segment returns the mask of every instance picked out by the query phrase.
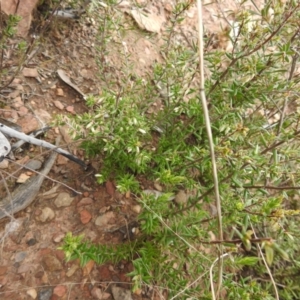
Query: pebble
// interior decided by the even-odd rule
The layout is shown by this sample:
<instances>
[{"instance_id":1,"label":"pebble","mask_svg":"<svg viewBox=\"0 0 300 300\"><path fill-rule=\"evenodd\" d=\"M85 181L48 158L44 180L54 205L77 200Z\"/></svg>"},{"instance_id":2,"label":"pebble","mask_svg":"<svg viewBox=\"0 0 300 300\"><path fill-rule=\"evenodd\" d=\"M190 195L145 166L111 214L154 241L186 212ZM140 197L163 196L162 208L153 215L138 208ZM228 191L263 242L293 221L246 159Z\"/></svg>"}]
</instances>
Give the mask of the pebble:
<instances>
[{"instance_id":1,"label":"pebble","mask_svg":"<svg viewBox=\"0 0 300 300\"><path fill-rule=\"evenodd\" d=\"M63 207L70 206L71 203L73 202L74 198L70 197L70 195L68 193L64 192L62 194L61 192L55 200L54 203L59 209L59 207Z\"/></svg>"},{"instance_id":2,"label":"pebble","mask_svg":"<svg viewBox=\"0 0 300 300\"><path fill-rule=\"evenodd\" d=\"M4 275L7 271L8 267L6 266L0 266L0 276Z\"/></svg>"},{"instance_id":3,"label":"pebble","mask_svg":"<svg viewBox=\"0 0 300 300\"><path fill-rule=\"evenodd\" d=\"M36 299L37 297L37 291L34 289L29 289L28 291L27 289L27 293L26 291L27 295L29 295L32 299Z\"/></svg>"},{"instance_id":4,"label":"pebble","mask_svg":"<svg viewBox=\"0 0 300 300\"><path fill-rule=\"evenodd\" d=\"M114 218L114 213L112 212L108 212L103 215L99 216L98 216L95 222L95 225L99 226L103 226L107 225L110 221L110 220Z\"/></svg>"},{"instance_id":5,"label":"pebble","mask_svg":"<svg viewBox=\"0 0 300 300\"><path fill-rule=\"evenodd\" d=\"M76 265L74 263L66 273L67 278L68 277L71 277L76 271L79 267Z\"/></svg>"},{"instance_id":6,"label":"pebble","mask_svg":"<svg viewBox=\"0 0 300 300\"><path fill-rule=\"evenodd\" d=\"M59 101L58 100L54 101L55 108L56 106L58 109L63 110L64 109L64 105Z\"/></svg>"},{"instance_id":7,"label":"pebble","mask_svg":"<svg viewBox=\"0 0 300 300\"><path fill-rule=\"evenodd\" d=\"M39 76L38 72L36 68L23 68L23 71L22 72L25 77L37 77Z\"/></svg>"},{"instance_id":8,"label":"pebble","mask_svg":"<svg viewBox=\"0 0 300 300\"><path fill-rule=\"evenodd\" d=\"M38 296L38 300L50 300L51 297L53 293L52 288L47 288L40 290Z\"/></svg>"},{"instance_id":9,"label":"pebble","mask_svg":"<svg viewBox=\"0 0 300 300\"><path fill-rule=\"evenodd\" d=\"M29 271L32 271L33 267L33 265L31 264L24 264L20 266L17 271L18 274L25 273Z\"/></svg>"},{"instance_id":10,"label":"pebble","mask_svg":"<svg viewBox=\"0 0 300 300\"><path fill-rule=\"evenodd\" d=\"M9 164L9 161L6 159L4 159L4 160L0 162L0 169L4 169L8 168Z\"/></svg>"},{"instance_id":11,"label":"pebble","mask_svg":"<svg viewBox=\"0 0 300 300\"><path fill-rule=\"evenodd\" d=\"M87 205L93 204L93 200L91 198L87 197L83 198L78 202L77 207L79 207Z\"/></svg>"},{"instance_id":12,"label":"pebble","mask_svg":"<svg viewBox=\"0 0 300 300\"><path fill-rule=\"evenodd\" d=\"M51 271L58 271L62 269L62 265L60 261L54 256L50 255L47 255L43 257L43 262L46 270Z\"/></svg>"},{"instance_id":13,"label":"pebble","mask_svg":"<svg viewBox=\"0 0 300 300\"><path fill-rule=\"evenodd\" d=\"M188 200L187 193L186 195L185 191L181 190L176 194L175 199L176 200L174 200L177 204L182 205L186 204Z\"/></svg>"},{"instance_id":14,"label":"pebble","mask_svg":"<svg viewBox=\"0 0 300 300\"><path fill-rule=\"evenodd\" d=\"M23 251L21 252L19 252L15 254L15 262L20 262L24 260L27 254L27 252Z\"/></svg>"},{"instance_id":15,"label":"pebble","mask_svg":"<svg viewBox=\"0 0 300 300\"><path fill-rule=\"evenodd\" d=\"M41 168L42 164L42 162L38 160L30 160L26 165L26 167L31 168L29 169L37 170Z\"/></svg>"},{"instance_id":16,"label":"pebble","mask_svg":"<svg viewBox=\"0 0 300 300\"><path fill-rule=\"evenodd\" d=\"M131 207L132 211L133 211L138 214L140 213L142 208L141 207L140 205L134 205L133 207L132 205L132 209Z\"/></svg>"},{"instance_id":17,"label":"pebble","mask_svg":"<svg viewBox=\"0 0 300 300\"><path fill-rule=\"evenodd\" d=\"M57 233L52 237L54 238L52 238L55 243L59 243L60 242L64 239L65 235L64 233Z\"/></svg>"},{"instance_id":18,"label":"pebble","mask_svg":"<svg viewBox=\"0 0 300 300\"><path fill-rule=\"evenodd\" d=\"M111 295L109 293L103 292L102 291L100 288L94 287L93 288L91 291L91 295L93 296L93 299L99 299L103 300L111 298Z\"/></svg>"},{"instance_id":19,"label":"pebble","mask_svg":"<svg viewBox=\"0 0 300 300\"><path fill-rule=\"evenodd\" d=\"M31 177L25 174L26 173L21 173L18 178L16 182L19 183L24 183Z\"/></svg>"},{"instance_id":20,"label":"pebble","mask_svg":"<svg viewBox=\"0 0 300 300\"><path fill-rule=\"evenodd\" d=\"M59 88L57 88L56 93L57 96L64 96L64 92L63 89Z\"/></svg>"},{"instance_id":21,"label":"pebble","mask_svg":"<svg viewBox=\"0 0 300 300\"><path fill-rule=\"evenodd\" d=\"M89 211L85 210L82 210L80 213L80 219L82 223L82 224L86 224L89 223L92 218L92 216Z\"/></svg>"},{"instance_id":22,"label":"pebble","mask_svg":"<svg viewBox=\"0 0 300 300\"><path fill-rule=\"evenodd\" d=\"M58 297L62 297L66 294L67 290L66 286L62 285L59 285L55 287L53 291L53 294L57 295Z\"/></svg>"},{"instance_id":23,"label":"pebble","mask_svg":"<svg viewBox=\"0 0 300 300\"><path fill-rule=\"evenodd\" d=\"M132 298L130 290L125 289L120 287L114 286L112 288L112 293L115 300L132 300Z\"/></svg>"},{"instance_id":24,"label":"pebble","mask_svg":"<svg viewBox=\"0 0 300 300\"><path fill-rule=\"evenodd\" d=\"M41 213L37 218L39 221L44 222L51 220L55 217L55 213L51 208L47 207L46 207L44 208L43 208Z\"/></svg>"},{"instance_id":25,"label":"pebble","mask_svg":"<svg viewBox=\"0 0 300 300\"><path fill-rule=\"evenodd\" d=\"M155 182L154 181L154 186L156 190L162 192L163 188L162 187L159 183Z\"/></svg>"},{"instance_id":26,"label":"pebble","mask_svg":"<svg viewBox=\"0 0 300 300\"><path fill-rule=\"evenodd\" d=\"M33 238L29 239L26 243L28 246L32 246L36 244L37 242L37 240Z\"/></svg>"}]
</instances>

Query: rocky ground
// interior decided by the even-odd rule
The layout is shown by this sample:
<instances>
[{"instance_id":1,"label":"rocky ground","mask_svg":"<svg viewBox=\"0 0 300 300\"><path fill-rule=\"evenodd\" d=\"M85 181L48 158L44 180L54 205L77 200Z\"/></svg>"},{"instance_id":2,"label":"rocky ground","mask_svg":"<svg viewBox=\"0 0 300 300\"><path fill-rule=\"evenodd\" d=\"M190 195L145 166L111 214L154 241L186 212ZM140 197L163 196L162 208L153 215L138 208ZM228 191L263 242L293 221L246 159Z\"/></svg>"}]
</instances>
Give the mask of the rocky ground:
<instances>
[{"instance_id":1,"label":"rocky ground","mask_svg":"<svg viewBox=\"0 0 300 300\"><path fill-rule=\"evenodd\" d=\"M87 161L91 167L87 171L60 155L48 176L52 179L45 180L38 196L31 205L11 218L3 219L0 224L1 238L0 261L0 299L44 299L164 299L152 286L136 294L131 293L130 277L126 276L133 268L131 262L123 261L116 265L110 264L99 266L90 261L83 269L77 261L66 262L63 251L58 250L66 233L71 232L75 235L82 234L93 243L107 244L126 243L136 225L135 220L140 208L133 195L123 195L117 192L114 181L109 181L103 186L97 184L94 175L101 166L98 159ZM6 78L6 83L12 75L13 82L1 90L1 100L0 117L20 125L23 131L27 133L51 123L58 114L79 114L88 110L85 104L84 95L91 94L97 95L101 89L97 75L98 68L95 62L96 52L94 47L97 30L93 20L84 16L79 21L54 19L50 27L33 47L31 54L33 58L14 76L21 62L16 54L17 39L12 39L4 56L6 65L10 71ZM105 58L106 64L111 66L111 72L121 72L118 51L125 51L139 76L149 73L154 62L162 59L159 53L163 32L170 19L173 1L163 1L158 5L155 1L142 3L148 19L144 20L130 1L122 1L116 8L125 21L135 25L138 30L131 30L124 36L122 44L113 48ZM20 170L19 164L31 163L31 168L38 170L48 154L47 150L34 146L26 146L22 152L15 154L16 162L6 160L1 163L1 172L12 191L16 186L8 177L10 173L20 180L34 176L34 172L24 169ZM178 42L196 40L197 16L195 3L186 13L186 19L177 31ZM60 145L84 160L84 152L70 139L67 126L61 127L54 126L44 138L53 143L57 135L61 135L63 139ZM207 26L212 32L220 29L216 15L211 12L217 8L205 7L204 13ZM58 76L59 69L72 82L73 88L65 81L66 77ZM6 194L2 179L2 198ZM146 182L144 188L149 188Z\"/></svg>"}]
</instances>

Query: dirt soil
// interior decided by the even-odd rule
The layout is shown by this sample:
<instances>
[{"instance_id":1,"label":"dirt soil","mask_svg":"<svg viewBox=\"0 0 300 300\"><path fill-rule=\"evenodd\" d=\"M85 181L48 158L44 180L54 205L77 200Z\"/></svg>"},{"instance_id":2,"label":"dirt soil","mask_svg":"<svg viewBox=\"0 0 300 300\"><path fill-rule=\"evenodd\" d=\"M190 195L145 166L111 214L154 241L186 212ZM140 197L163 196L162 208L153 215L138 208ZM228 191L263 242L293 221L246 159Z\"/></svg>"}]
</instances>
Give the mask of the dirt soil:
<instances>
[{"instance_id":1,"label":"dirt soil","mask_svg":"<svg viewBox=\"0 0 300 300\"><path fill-rule=\"evenodd\" d=\"M136 227L137 203L132 195L122 195L117 192L114 181L109 181L104 185L97 184L94 175L102 167L99 158L87 160L78 145L73 143L68 133L68 125L61 128L53 127L43 139L54 143L56 135L63 135L61 145L88 163L90 167L87 171L60 155L48 176L54 180L45 179L39 194L31 205L11 218L0 220L1 243L0 256L0 299L52 299L120 299L111 292L117 286L125 289L120 292L131 291L131 279L125 275L133 270L131 262L123 261L118 264L108 264L99 266L90 261L83 269L78 260L66 262L63 251L58 250L66 233L71 231L73 235L84 234L87 240L97 244L109 244L126 243ZM97 54L94 46L97 31L94 21L83 16L80 20L64 20L54 19L50 27L33 48L31 61L14 76L14 72L18 70L19 60L16 56L16 46L19 40L11 39L4 57L4 65L11 68L6 80L13 76L13 81L1 91L1 102L0 117L17 124L27 133L51 123L58 114L81 114L87 110L83 96L58 77L57 71L62 70L83 93L97 95L102 89L97 73L99 69L95 61ZM124 35L122 45L117 45L109 51L105 59L108 74L122 72L119 51L126 51L129 55L129 63L133 63L134 72L141 76L150 72L154 62L162 60L158 48L162 41L163 32L170 17L170 11L175 4L171 1L162 1L160 5L149 2L137 1L152 12L150 26L155 31L149 34L149 28L143 31L137 27ZM187 19L177 31L179 42L196 38L196 6L192 5L187 14ZM21 165L33 159L37 163L46 159L50 151L31 145L24 148L22 152L15 154L16 162ZM12 161L1 163L1 171L12 192L17 187L8 176L13 173L17 178L22 174L34 177L34 172L22 169ZM121 295L122 299L165 299L151 288L146 288L138 294ZM116 9L128 24L135 24L131 16L132 3L123 0ZM206 9L208 27L216 26L214 18ZM2 179L1 185L2 197L6 196ZM32 22L32 33L35 29L38 23ZM33 39L31 34L27 40Z\"/></svg>"}]
</instances>

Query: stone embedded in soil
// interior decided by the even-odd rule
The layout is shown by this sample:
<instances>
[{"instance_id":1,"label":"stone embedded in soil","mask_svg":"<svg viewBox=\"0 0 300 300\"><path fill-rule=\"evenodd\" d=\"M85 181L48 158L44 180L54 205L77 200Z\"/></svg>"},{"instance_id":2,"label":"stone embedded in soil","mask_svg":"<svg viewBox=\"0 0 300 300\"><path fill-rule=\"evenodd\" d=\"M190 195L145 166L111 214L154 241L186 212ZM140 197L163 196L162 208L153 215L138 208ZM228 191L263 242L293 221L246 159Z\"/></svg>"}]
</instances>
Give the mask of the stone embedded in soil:
<instances>
[{"instance_id":1,"label":"stone embedded in soil","mask_svg":"<svg viewBox=\"0 0 300 300\"><path fill-rule=\"evenodd\" d=\"M154 183L154 188L159 191L162 192L163 188L162 187L159 183L155 182Z\"/></svg>"},{"instance_id":2,"label":"stone embedded in soil","mask_svg":"<svg viewBox=\"0 0 300 300\"><path fill-rule=\"evenodd\" d=\"M89 211L85 210L82 210L80 213L80 219L82 223L82 224L86 224L89 223L92 218L92 216Z\"/></svg>"},{"instance_id":3,"label":"stone embedded in soil","mask_svg":"<svg viewBox=\"0 0 300 300\"><path fill-rule=\"evenodd\" d=\"M86 198L83 198L78 202L77 207L86 206L84 205L89 205L93 204L93 200L89 197L84 197Z\"/></svg>"},{"instance_id":4,"label":"stone embedded in soil","mask_svg":"<svg viewBox=\"0 0 300 300\"><path fill-rule=\"evenodd\" d=\"M112 296L109 293L103 292L100 288L94 287L93 288L91 291L91 295L92 295L94 299L99 299L103 300L108 299Z\"/></svg>"},{"instance_id":5,"label":"stone embedded in soil","mask_svg":"<svg viewBox=\"0 0 300 300\"><path fill-rule=\"evenodd\" d=\"M63 89L59 88L57 88L56 93L57 96L64 96L64 92Z\"/></svg>"},{"instance_id":6,"label":"stone embedded in soil","mask_svg":"<svg viewBox=\"0 0 300 300\"><path fill-rule=\"evenodd\" d=\"M50 300L51 296L52 296L53 292L52 288L46 288L42 289L40 292L39 290L38 296L38 300Z\"/></svg>"},{"instance_id":7,"label":"stone embedded in soil","mask_svg":"<svg viewBox=\"0 0 300 300\"><path fill-rule=\"evenodd\" d=\"M26 243L28 246L32 246L36 244L37 242L37 240L33 238L29 239Z\"/></svg>"},{"instance_id":8,"label":"stone embedded in soil","mask_svg":"<svg viewBox=\"0 0 300 300\"><path fill-rule=\"evenodd\" d=\"M24 264L20 266L17 271L18 274L27 273L28 271L32 271L33 267L33 265L31 264Z\"/></svg>"},{"instance_id":9,"label":"stone embedded in soil","mask_svg":"<svg viewBox=\"0 0 300 300\"><path fill-rule=\"evenodd\" d=\"M18 178L16 182L19 183L24 183L31 177L25 174L26 173L21 173Z\"/></svg>"},{"instance_id":10,"label":"stone embedded in soil","mask_svg":"<svg viewBox=\"0 0 300 300\"><path fill-rule=\"evenodd\" d=\"M115 192L115 187L112 181L106 181L105 185L106 189L106 191L110 196L114 196Z\"/></svg>"},{"instance_id":11,"label":"stone embedded in soil","mask_svg":"<svg viewBox=\"0 0 300 300\"><path fill-rule=\"evenodd\" d=\"M9 161L6 159L4 159L4 160L0 162L0 169L4 169L8 168L9 164Z\"/></svg>"},{"instance_id":12,"label":"stone embedded in soil","mask_svg":"<svg viewBox=\"0 0 300 300\"><path fill-rule=\"evenodd\" d=\"M26 116L24 115L28 114L29 110L24 106L21 106L18 111L18 115L22 117L22 116Z\"/></svg>"},{"instance_id":13,"label":"stone embedded in soil","mask_svg":"<svg viewBox=\"0 0 300 300\"><path fill-rule=\"evenodd\" d=\"M76 271L76 270L80 267L74 264L70 267L70 269L66 272L66 276L69 277L71 277Z\"/></svg>"},{"instance_id":14,"label":"stone embedded in soil","mask_svg":"<svg viewBox=\"0 0 300 300\"><path fill-rule=\"evenodd\" d=\"M92 260L90 260L83 268L83 277L88 276L93 268L95 264L96 263Z\"/></svg>"},{"instance_id":15,"label":"stone embedded in soil","mask_svg":"<svg viewBox=\"0 0 300 300\"><path fill-rule=\"evenodd\" d=\"M72 114L75 114L74 107L75 106L67 106L66 109L66 111Z\"/></svg>"},{"instance_id":16,"label":"stone embedded in soil","mask_svg":"<svg viewBox=\"0 0 300 300\"><path fill-rule=\"evenodd\" d=\"M33 77L35 78L39 76L38 72L36 68L24 68L22 72L25 77Z\"/></svg>"},{"instance_id":17,"label":"stone embedded in soil","mask_svg":"<svg viewBox=\"0 0 300 300\"><path fill-rule=\"evenodd\" d=\"M140 205L135 205L131 207L132 211L133 211L138 214L140 213L142 208L141 207Z\"/></svg>"},{"instance_id":18,"label":"stone embedded in soil","mask_svg":"<svg viewBox=\"0 0 300 300\"><path fill-rule=\"evenodd\" d=\"M64 192L62 194L61 192L55 200L54 203L58 208L61 207L65 207L70 206L70 205L73 201L75 199L68 194L69 193Z\"/></svg>"},{"instance_id":19,"label":"stone embedded in soil","mask_svg":"<svg viewBox=\"0 0 300 300\"><path fill-rule=\"evenodd\" d=\"M54 256L50 255L45 255L42 260L46 270L49 271L58 271L62 269L62 265L60 261Z\"/></svg>"},{"instance_id":20,"label":"stone embedded in soil","mask_svg":"<svg viewBox=\"0 0 300 300\"><path fill-rule=\"evenodd\" d=\"M59 243L60 242L64 239L65 235L64 233L57 233L53 236L52 240L56 243Z\"/></svg>"},{"instance_id":21,"label":"stone embedded in soil","mask_svg":"<svg viewBox=\"0 0 300 300\"><path fill-rule=\"evenodd\" d=\"M185 191L181 190L176 194L175 199L176 200L174 200L177 204L182 205L186 204L188 200L187 193L186 195Z\"/></svg>"},{"instance_id":22,"label":"stone embedded in soil","mask_svg":"<svg viewBox=\"0 0 300 300\"><path fill-rule=\"evenodd\" d=\"M113 220L115 218L115 214L114 213L110 211L110 212L105 213L104 215L98 216L95 222L95 225L100 226L104 226L109 224L111 220Z\"/></svg>"},{"instance_id":23,"label":"stone embedded in soil","mask_svg":"<svg viewBox=\"0 0 300 300\"><path fill-rule=\"evenodd\" d=\"M55 108L56 107L61 110L65 109L64 108L64 105L58 100L54 101Z\"/></svg>"},{"instance_id":24,"label":"stone embedded in soil","mask_svg":"<svg viewBox=\"0 0 300 300\"><path fill-rule=\"evenodd\" d=\"M58 297L62 297L66 294L67 290L67 287L63 285L59 285L55 287L53 291L53 294L57 295Z\"/></svg>"},{"instance_id":25,"label":"stone embedded in soil","mask_svg":"<svg viewBox=\"0 0 300 300\"><path fill-rule=\"evenodd\" d=\"M29 169L37 170L41 168L42 164L42 162L41 161L32 159L32 160L29 161L26 165L26 167L31 168Z\"/></svg>"},{"instance_id":26,"label":"stone embedded in soil","mask_svg":"<svg viewBox=\"0 0 300 300\"><path fill-rule=\"evenodd\" d=\"M125 289L120 287L114 286L112 288L112 293L115 300L132 300L132 298L130 290Z\"/></svg>"},{"instance_id":27,"label":"stone embedded in soil","mask_svg":"<svg viewBox=\"0 0 300 300\"><path fill-rule=\"evenodd\" d=\"M48 207L46 207L42 209L42 211L40 215L36 217L38 221L44 222L52 220L55 216L55 212L50 208Z\"/></svg>"},{"instance_id":28,"label":"stone embedded in soil","mask_svg":"<svg viewBox=\"0 0 300 300\"><path fill-rule=\"evenodd\" d=\"M15 256L15 262L22 262L25 258L27 256L27 252L23 251L16 253Z\"/></svg>"},{"instance_id":29,"label":"stone embedded in soil","mask_svg":"<svg viewBox=\"0 0 300 300\"><path fill-rule=\"evenodd\" d=\"M64 156L60 155L58 155L57 161L57 165L66 165L68 163L69 159Z\"/></svg>"},{"instance_id":30,"label":"stone embedded in soil","mask_svg":"<svg viewBox=\"0 0 300 300\"><path fill-rule=\"evenodd\" d=\"M18 118L17 124L21 126L22 127L22 131L27 134L28 133L32 131L37 130L39 127L39 123L36 118L32 115L29 114L25 116L19 119Z\"/></svg>"},{"instance_id":31,"label":"stone embedded in soil","mask_svg":"<svg viewBox=\"0 0 300 300\"><path fill-rule=\"evenodd\" d=\"M6 274L8 267L6 266L0 266L0 276L4 275L5 274Z\"/></svg>"},{"instance_id":32,"label":"stone embedded in soil","mask_svg":"<svg viewBox=\"0 0 300 300\"><path fill-rule=\"evenodd\" d=\"M37 291L34 289L30 289L26 291L26 294L30 296L32 299L36 299L37 297Z\"/></svg>"}]
</instances>

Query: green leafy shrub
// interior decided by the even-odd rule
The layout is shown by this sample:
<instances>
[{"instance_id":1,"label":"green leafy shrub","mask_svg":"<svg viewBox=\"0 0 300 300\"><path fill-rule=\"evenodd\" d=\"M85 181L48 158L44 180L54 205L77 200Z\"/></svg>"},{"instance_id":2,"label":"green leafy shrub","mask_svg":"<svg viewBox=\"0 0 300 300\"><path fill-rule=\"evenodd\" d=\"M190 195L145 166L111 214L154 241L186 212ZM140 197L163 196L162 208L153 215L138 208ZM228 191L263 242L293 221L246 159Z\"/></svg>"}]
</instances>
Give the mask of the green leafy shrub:
<instances>
[{"instance_id":1,"label":"green leafy shrub","mask_svg":"<svg viewBox=\"0 0 300 300\"><path fill-rule=\"evenodd\" d=\"M108 80L105 74L101 80L107 84L100 96L89 98L90 112L69 120L76 138L86 137L83 147L88 155L100 154L103 158L103 166L97 176L100 184L112 176L118 176L123 192L130 191L139 194L138 186L133 176L138 180L140 173L161 184L165 193L158 197L141 193L139 199L143 209L139 217L141 235L135 243L128 243L126 252L123 245L114 249L115 253L122 253L124 258L129 259L132 252L134 270L131 274L135 290L146 284L166 288L169 298L179 297L183 299L211 299L210 281L215 281L215 271L210 279L210 272L220 248L225 252L222 295L226 299L279 299L296 299L300 297L298 285L299 275L298 209L299 189L298 163L299 115L298 111L299 75L295 72L299 55L299 29L300 5L293 0L284 5L279 1L273 1L273 17L269 18L270 4L260 12L260 21L252 21L253 11L241 10L236 17L239 23L237 36L231 37L233 49L229 52L218 49L207 52L205 59L210 75L206 80L206 93L208 100L220 183L219 187L222 201L223 226L225 234L224 241L218 241L216 237L218 228L213 197L213 183L206 131L198 90L198 59L195 45L177 44L174 40L174 28L180 24L189 3L181 3L174 8L172 22L163 48L164 62L155 65L149 79L126 76L117 82L122 87L117 89L115 78ZM117 260L108 254L111 248L82 243L70 248L71 241L66 239L63 249L69 253L68 258L80 258L83 263L92 258L99 263ZM112 26L112 17L117 18L116 13L111 6L106 8L100 19L100 33L108 35L119 26ZM184 189L191 194L186 204L181 206L172 201L169 193L175 194L180 189ZM109 39L103 37L99 57L112 45ZM161 109L154 110L158 104Z\"/></svg>"}]
</instances>

